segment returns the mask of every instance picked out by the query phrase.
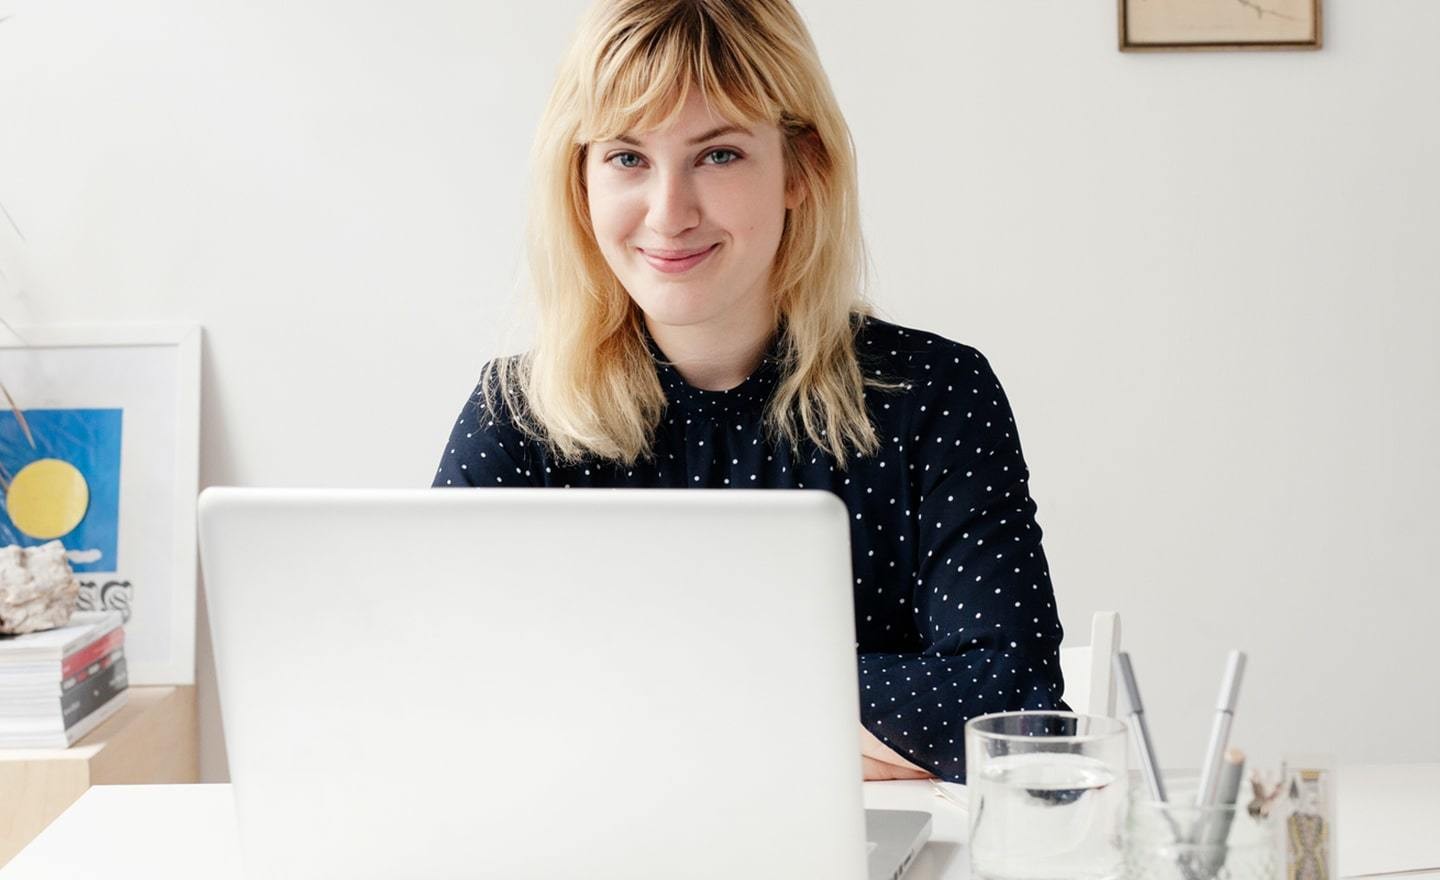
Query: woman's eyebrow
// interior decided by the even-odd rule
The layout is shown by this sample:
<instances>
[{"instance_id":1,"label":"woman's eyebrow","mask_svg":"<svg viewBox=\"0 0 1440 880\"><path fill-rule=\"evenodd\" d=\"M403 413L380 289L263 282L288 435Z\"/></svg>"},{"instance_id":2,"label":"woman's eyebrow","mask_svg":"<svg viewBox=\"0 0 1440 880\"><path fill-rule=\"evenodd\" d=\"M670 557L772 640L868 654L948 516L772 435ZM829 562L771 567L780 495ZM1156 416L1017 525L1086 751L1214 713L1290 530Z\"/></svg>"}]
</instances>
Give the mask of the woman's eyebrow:
<instances>
[{"instance_id":1,"label":"woman's eyebrow","mask_svg":"<svg viewBox=\"0 0 1440 880\"><path fill-rule=\"evenodd\" d=\"M753 137L753 133L749 129L735 125L725 125L703 133L689 141L689 145L696 145L722 135L732 133L736 133ZM642 145L641 141L626 135L617 135L614 140L638 147Z\"/></svg>"}]
</instances>

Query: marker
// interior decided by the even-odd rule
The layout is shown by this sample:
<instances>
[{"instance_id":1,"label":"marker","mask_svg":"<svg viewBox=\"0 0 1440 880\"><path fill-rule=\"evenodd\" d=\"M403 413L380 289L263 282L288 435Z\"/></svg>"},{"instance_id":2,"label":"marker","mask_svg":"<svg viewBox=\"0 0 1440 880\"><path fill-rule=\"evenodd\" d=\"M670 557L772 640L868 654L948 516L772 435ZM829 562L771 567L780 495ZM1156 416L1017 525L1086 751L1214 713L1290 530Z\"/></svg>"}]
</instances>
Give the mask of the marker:
<instances>
[{"instance_id":1,"label":"marker","mask_svg":"<svg viewBox=\"0 0 1440 880\"><path fill-rule=\"evenodd\" d=\"M1214 815L1201 817L1205 824L1200 836L1203 876L1212 877L1218 874L1225 862L1227 850L1226 843L1235 812L1243 775L1245 756L1239 749L1231 748L1226 751L1220 777L1217 806L1227 808Z\"/></svg>"},{"instance_id":2,"label":"marker","mask_svg":"<svg viewBox=\"0 0 1440 880\"><path fill-rule=\"evenodd\" d=\"M1207 750L1201 770L1200 785L1196 800L1197 807L1214 806L1218 801L1222 759L1228 740L1246 660L1244 652L1233 649L1229 654L1216 708L1216 713Z\"/></svg>"},{"instance_id":3,"label":"marker","mask_svg":"<svg viewBox=\"0 0 1440 880\"><path fill-rule=\"evenodd\" d=\"M1115 658L1115 666L1126 691L1130 709L1129 718L1132 731L1135 735L1135 743L1140 759L1142 774L1153 799L1158 802L1166 802L1166 796L1159 768L1144 715L1143 705L1128 652L1118 652Z\"/></svg>"}]
</instances>

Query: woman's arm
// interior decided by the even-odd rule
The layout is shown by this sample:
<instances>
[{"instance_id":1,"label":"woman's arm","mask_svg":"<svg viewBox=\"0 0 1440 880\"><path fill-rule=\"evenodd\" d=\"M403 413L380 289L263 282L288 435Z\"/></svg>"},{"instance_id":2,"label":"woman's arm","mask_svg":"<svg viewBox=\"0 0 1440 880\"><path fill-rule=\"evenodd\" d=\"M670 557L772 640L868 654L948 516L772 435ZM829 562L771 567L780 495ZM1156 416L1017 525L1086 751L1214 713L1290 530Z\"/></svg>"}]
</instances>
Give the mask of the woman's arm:
<instances>
[{"instance_id":1,"label":"woman's arm","mask_svg":"<svg viewBox=\"0 0 1440 880\"><path fill-rule=\"evenodd\" d=\"M1061 705L1062 683L1058 659L1061 631L1025 465L1010 406L986 359L977 351L952 342L927 352L935 387L952 389L917 413L909 440L924 452L918 462L917 569L908 607L921 640L918 651L860 654L862 723L882 742L911 763L953 782L965 780L963 723L979 714L1024 709L1050 709Z\"/></svg>"}]
</instances>

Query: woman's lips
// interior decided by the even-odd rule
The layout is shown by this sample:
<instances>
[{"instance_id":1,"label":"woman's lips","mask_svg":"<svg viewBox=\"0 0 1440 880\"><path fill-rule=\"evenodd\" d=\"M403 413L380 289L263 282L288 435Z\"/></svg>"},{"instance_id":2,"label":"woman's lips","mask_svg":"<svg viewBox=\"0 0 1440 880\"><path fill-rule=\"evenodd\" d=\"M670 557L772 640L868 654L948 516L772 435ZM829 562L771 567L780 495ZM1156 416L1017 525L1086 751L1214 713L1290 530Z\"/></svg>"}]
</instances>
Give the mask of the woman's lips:
<instances>
[{"instance_id":1,"label":"woman's lips","mask_svg":"<svg viewBox=\"0 0 1440 880\"><path fill-rule=\"evenodd\" d=\"M658 271L668 274L674 274L686 272L698 265L719 247L719 243L702 250L689 252L679 251L662 251L658 253L678 254L677 258L660 256L655 252L639 250L649 264Z\"/></svg>"}]
</instances>

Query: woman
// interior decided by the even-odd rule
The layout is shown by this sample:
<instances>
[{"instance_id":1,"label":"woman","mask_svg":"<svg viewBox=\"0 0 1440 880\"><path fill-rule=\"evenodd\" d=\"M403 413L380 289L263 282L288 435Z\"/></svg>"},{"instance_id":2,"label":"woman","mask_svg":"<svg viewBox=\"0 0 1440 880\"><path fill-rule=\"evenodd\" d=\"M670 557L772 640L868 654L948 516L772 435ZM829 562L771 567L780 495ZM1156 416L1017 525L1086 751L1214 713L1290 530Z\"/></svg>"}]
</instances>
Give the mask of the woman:
<instances>
[{"instance_id":1,"label":"woman","mask_svg":"<svg viewBox=\"0 0 1440 880\"><path fill-rule=\"evenodd\" d=\"M985 358L972 347L875 319L862 299L863 258L852 142L804 24L787 0L602 0L589 13L560 71L534 146L535 192L528 245L538 330L528 354L491 362L456 424L435 479L436 486L827 488L846 502L851 518L865 778L964 778L963 723L979 713L1060 705L1059 625L1021 450L1008 403Z\"/></svg>"}]
</instances>

